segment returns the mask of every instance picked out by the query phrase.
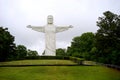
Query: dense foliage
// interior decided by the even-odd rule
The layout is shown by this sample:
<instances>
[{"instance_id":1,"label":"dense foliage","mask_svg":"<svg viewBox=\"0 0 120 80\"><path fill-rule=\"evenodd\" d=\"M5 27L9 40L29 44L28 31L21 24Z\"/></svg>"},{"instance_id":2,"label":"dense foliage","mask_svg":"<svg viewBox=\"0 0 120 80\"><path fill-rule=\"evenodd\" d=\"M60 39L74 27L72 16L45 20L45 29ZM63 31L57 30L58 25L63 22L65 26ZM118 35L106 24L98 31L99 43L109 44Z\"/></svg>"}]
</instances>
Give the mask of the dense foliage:
<instances>
[{"instance_id":1,"label":"dense foliage","mask_svg":"<svg viewBox=\"0 0 120 80\"><path fill-rule=\"evenodd\" d=\"M8 30L8 28L6 28L0 27L0 61L14 60L21 59L25 59L26 56L38 56L38 53L36 51L28 50L27 49L24 45L20 45L16 46L14 42L14 36L12 36Z\"/></svg>"},{"instance_id":2,"label":"dense foliage","mask_svg":"<svg viewBox=\"0 0 120 80\"><path fill-rule=\"evenodd\" d=\"M99 52L97 54L96 58L98 58L98 61L101 62L105 63L114 64L120 65L120 58L119 60L120 56L120 15L115 14L109 11L107 11L103 13L104 16L103 17L99 17L99 20L97 21L97 25L99 28L96 34L96 46Z\"/></svg>"},{"instance_id":3,"label":"dense foliage","mask_svg":"<svg viewBox=\"0 0 120 80\"><path fill-rule=\"evenodd\" d=\"M27 55L27 48L23 45L18 45L16 48L17 57L16 55L17 59L24 59Z\"/></svg>"},{"instance_id":4,"label":"dense foliage","mask_svg":"<svg viewBox=\"0 0 120 80\"><path fill-rule=\"evenodd\" d=\"M99 28L96 33L97 34L90 33L92 32L84 33L80 36L74 37L70 47L68 47L67 51L67 55L71 56L84 57L86 59L90 60L94 60L98 62L109 64L111 64L120 65L120 58L119 60L120 56L120 15L115 14L109 11L107 11L102 14L105 16L99 17L99 18L97 22L97 25Z\"/></svg>"},{"instance_id":5,"label":"dense foliage","mask_svg":"<svg viewBox=\"0 0 120 80\"><path fill-rule=\"evenodd\" d=\"M15 53L14 54L15 50L14 37L11 35L7 28L0 27L0 61L6 61L7 59L12 57Z\"/></svg>"},{"instance_id":6,"label":"dense foliage","mask_svg":"<svg viewBox=\"0 0 120 80\"><path fill-rule=\"evenodd\" d=\"M18 45L16 48L16 52L17 56L16 54L16 59L29 59L38 58L38 56L39 56L37 51L28 49L27 51L27 48L23 45Z\"/></svg>"},{"instance_id":7,"label":"dense foliage","mask_svg":"<svg viewBox=\"0 0 120 80\"><path fill-rule=\"evenodd\" d=\"M65 49L59 48L60 49L56 49L56 56L66 56L66 54Z\"/></svg>"},{"instance_id":8,"label":"dense foliage","mask_svg":"<svg viewBox=\"0 0 120 80\"><path fill-rule=\"evenodd\" d=\"M35 51L28 49L27 54L27 56L38 56L38 52L36 51Z\"/></svg>"},{"instance_id":9,"label":"dense foliage","mask_svg":"<svg viewBox=\"0 0 120 80\"><path fill-rule=\"evenodd\" d=\"M92 32L86 32L88 33L84 33L80 36L78 36L72 39L74 40L71 42L71 47L68 47L67 54L67 55L72 56L79 57L83 57L87 59L91 58L90 57L90 52L94 46L95 36Z\"/></svg>"}]
</instances>

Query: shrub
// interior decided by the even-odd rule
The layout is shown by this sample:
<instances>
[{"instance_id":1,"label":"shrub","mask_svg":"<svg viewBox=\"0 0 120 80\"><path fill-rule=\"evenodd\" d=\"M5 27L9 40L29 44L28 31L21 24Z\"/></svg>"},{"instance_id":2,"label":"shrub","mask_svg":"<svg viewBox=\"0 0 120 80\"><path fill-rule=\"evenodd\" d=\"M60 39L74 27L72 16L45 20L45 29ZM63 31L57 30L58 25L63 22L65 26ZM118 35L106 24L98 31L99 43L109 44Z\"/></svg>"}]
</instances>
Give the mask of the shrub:
<instances>
[{"instance_id":1,"label":"shrub","mask_svg":"<svg viewBox=\"0 0 120 80\"><path fill-rule=\"evenodd\" d=\"M69 59L69 57L59 56L29 56L25 57L25 59Z\"/></svg>"}]
</instances>

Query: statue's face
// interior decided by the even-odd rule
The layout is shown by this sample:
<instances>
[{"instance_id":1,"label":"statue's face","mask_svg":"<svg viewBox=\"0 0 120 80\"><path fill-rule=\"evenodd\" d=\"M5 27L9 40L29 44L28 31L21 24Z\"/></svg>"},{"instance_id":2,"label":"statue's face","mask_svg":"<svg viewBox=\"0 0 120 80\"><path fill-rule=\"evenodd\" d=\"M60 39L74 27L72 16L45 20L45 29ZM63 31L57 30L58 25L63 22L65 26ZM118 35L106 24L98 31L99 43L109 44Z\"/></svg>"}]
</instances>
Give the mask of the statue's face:
<instances>
[{"instance_id":1,"label":"statue's face","mask_svg":"<svg viewBox=\"0 0 120 80\"><path fill-rule=\"evenodd\" d=\"M53 16L52 15L48 15L47 19L48 23L49 24L53 24Z\"/></svg>"}]
</instances>

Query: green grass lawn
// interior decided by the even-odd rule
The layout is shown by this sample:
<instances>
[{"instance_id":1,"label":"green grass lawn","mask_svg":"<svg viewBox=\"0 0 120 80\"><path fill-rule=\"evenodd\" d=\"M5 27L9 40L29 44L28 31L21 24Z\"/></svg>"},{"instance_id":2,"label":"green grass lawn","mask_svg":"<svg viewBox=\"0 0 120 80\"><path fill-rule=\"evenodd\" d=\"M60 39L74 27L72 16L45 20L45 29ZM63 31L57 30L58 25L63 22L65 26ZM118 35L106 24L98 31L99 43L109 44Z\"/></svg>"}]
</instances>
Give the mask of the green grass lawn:
<instances>
[{"instance_id":1,"label":"green grass lawn","mask_svg":"<svg viewBox=\"0 0 120 80\"><path fill-rule=\"evenodd\" d=\"M120 80L120 71L117 71L117 70L105 67L96 65L97 66L37 66L21 67L0 67L0 80ZM50 62L48 61L44 63ZM66 61L61 62L63 63ZM59 63L59 62L60 61L56 62ZM45 61L47 60L42 60ZM52 60L55 61L57 60ZM35 62L37 62L36 60Z\"/></svg>"},{"instance_id":2,"label":"green grass lawn","mask_svg":"<svg viewBox=\"0 0 120 80\"><path fill-rule=\"evenodd\" d=\"M52 64L72 64L70 65L74 64L73 65L78 63L75 63L69 60L20 60L18 61L14 61L4 62L0 62L0 65L34 65L45 64L49 64L47 65Z\"/></svg>"}]
</instances>

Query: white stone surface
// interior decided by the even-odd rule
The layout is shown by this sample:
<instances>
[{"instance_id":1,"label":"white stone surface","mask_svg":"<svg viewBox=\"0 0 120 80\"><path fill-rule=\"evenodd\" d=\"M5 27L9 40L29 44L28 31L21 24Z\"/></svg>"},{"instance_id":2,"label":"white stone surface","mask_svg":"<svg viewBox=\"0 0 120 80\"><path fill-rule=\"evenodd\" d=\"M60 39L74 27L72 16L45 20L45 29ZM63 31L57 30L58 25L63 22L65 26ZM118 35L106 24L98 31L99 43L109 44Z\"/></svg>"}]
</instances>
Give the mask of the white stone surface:
<instances>
[{"instance_id":1,"label":"white stone surface","mask_svg":"<svg viewBox=\"0 0 120 80\"><path fill-rule=\"evenodd\" d=\"M31 28L36 31L45 33L45 54L43 55L48 56L56 56L56 33L61 32L62 32L69 29L70 28L72 28L71 24L70 26L57 26L53 24L53 16L51 15L50 14L47 18L47 25L43 26L33 26L29 25L26 27Z\"/></svg>"}]
</instances>

